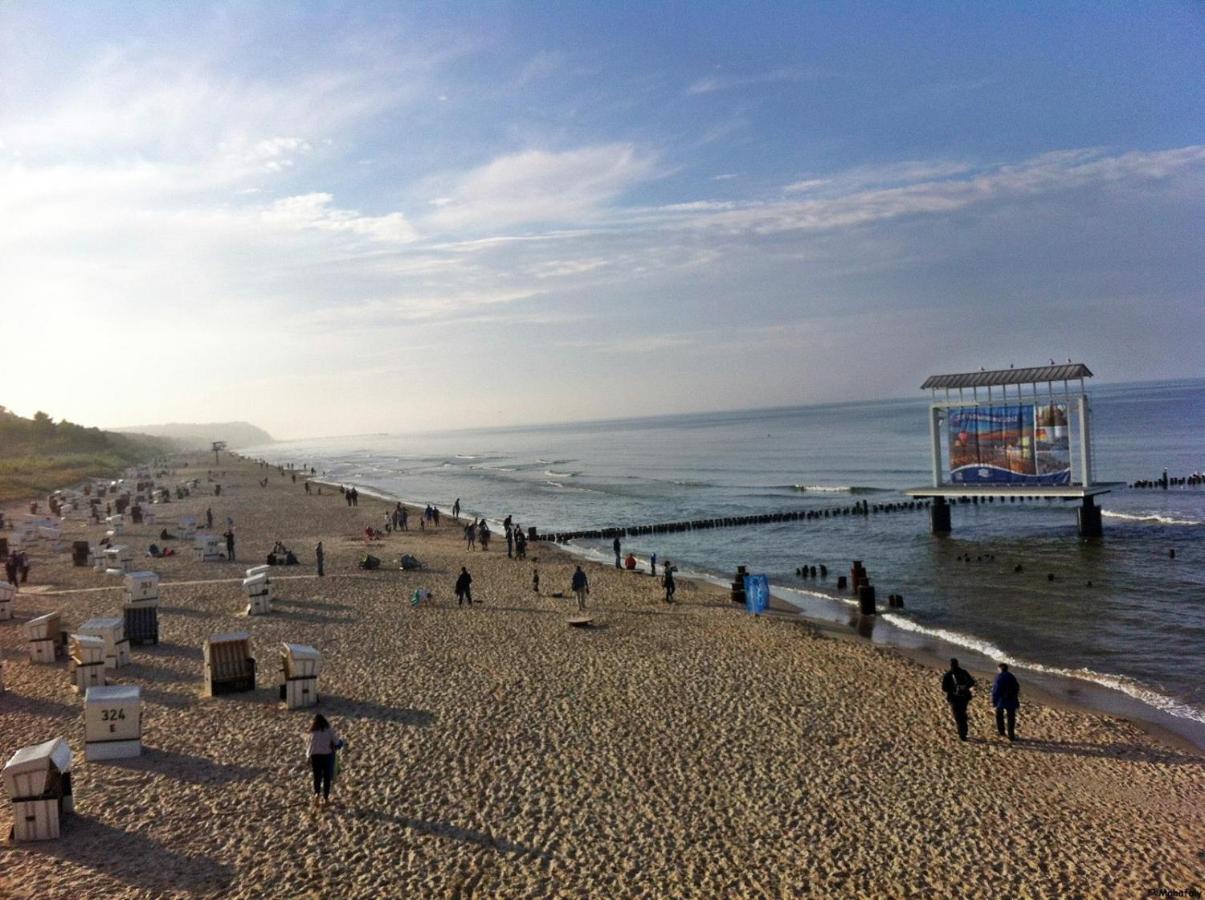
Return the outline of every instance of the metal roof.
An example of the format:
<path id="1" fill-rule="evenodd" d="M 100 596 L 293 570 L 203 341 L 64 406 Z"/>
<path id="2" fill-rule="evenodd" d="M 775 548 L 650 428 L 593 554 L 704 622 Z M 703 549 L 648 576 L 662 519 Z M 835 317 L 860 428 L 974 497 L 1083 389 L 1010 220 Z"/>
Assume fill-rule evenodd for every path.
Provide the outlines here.
<path id="1" fill-rule="evenodd" d="M 1047 366 L 985 371 L 957 374 L 936 375 L 928 377 L 921 387 L 922 389 L 965 388 L 1037 383 L 1072 380 L 1094 376 L 1085 364 L 1064 364 Z"/>

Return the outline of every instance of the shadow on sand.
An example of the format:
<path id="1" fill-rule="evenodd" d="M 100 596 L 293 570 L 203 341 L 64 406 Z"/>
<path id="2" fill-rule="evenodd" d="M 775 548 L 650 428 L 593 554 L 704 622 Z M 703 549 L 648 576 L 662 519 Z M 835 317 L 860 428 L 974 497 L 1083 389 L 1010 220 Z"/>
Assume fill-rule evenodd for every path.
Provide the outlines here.
<path id="1" fill-rule="evenodd" d="M 133 771 L 149 772 L 192 784 L 218 785 L 251 779 L 264 772 L 266 768 L 242 766 L 227 762 L 219 763 L 204 757 L 151 747 L 143 746 L 141 756 L 108 761 L 96 764 L 116 767 Z"/>
<path id="2" fill-rule="evenodd" d="M 356 700 L 343 696 L 321 693 L 318 707 L 325 713 L 350 718 L 371 719 L 418 727 L 427 727 L 436 721 L 436 715 L 430 711 L 388 706 L 368 701 Z"/>
<path id="3" fill-rule="evenodd" d="M 231 867 L 199 856 L 187 856 L 173 851 L 148 836 L 115 828 L 87 816 L 76 814 L 64 818 L 63 840 L 33 843 L 20 846 L 27 851 L 99 871 L 141 891 L 165 895 L 179 891 L 208 895 L 222 894 L 232 886 L 235 873 Z"/>
<path id="4" fill-rule="evenodd" d="M 391 814 L 372 809 L 360 809 L 355 812 L 357 816 L 386 824 L 395 825 L 435 837 L 444 838 L 491 849 L 503 854 L 514 854 L 540 861 L 544 865 L 551 863 L 552 857 L 549 852 L 510 841 L 485 832 L 466 828 L 445 822 L 432 821 Z"/>
<path id="5" fill-rule="evenodd" d="M 354 606 L 344 604 L 288 599 L 277 599 L 273 598 L 273 608 L 280 607 L 287 609 L 294 608 L 337 612 L 353 610 Z"/>
<path id="6" fill-rule="evenodd" d="M 199 645 L 184 645 L 161 641 L 159 644 L 141 647 L 138 652 L 147 654 L 152 658 L 160 656 L 184 658 L 199 661 L 203 660 L 203 648 Z"/>
<path id="7" fill-rule="evenodd" d="M 82 706 L 74 706 L 51 700 L 22 696 L 9 690 L 0 696 L 0 716 L 16 713 L 44 717 L 77 719 L 81 714 Z"/>
<path id="8" fill-rule="evenodd" d="M 1045 753 L 1063 754 L 1088 758 L 1102 758 L 1168 765 L 1195 765 L 1205 768 L 1205 757 L 1194 756 L 1167 749 L 1134 744 L 1118 743 L 1094 744 L 1082 742 L 1019 738 L 1014 747 L 1018 750 L 1028 750 Z"/>
<path id="9" fill-rule="evenodd" d="M 193 618 L 211 618 L 214 616 L 210 613 L 185 607 L 171 606 L 160 606 L 159 611 L 161 615 L 172 615 Z"/>

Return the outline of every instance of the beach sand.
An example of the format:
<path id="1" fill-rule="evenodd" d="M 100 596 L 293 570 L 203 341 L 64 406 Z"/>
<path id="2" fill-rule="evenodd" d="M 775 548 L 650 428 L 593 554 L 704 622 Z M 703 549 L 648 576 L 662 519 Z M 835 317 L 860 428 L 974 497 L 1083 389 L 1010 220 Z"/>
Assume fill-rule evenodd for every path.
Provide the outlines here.
<path id="1" fill-rule="evenodd" d="M 594 629 L 570 629 L 569 579 L 575 561 L 551 546 L 530 544 L 527 562 L 509 560 L 497 536 L 489 552 L 465 551 L 460 525 L 394 535 L 369 550 L 385 562 L 376 573 L 357 570 L 364 526 L 379 525 L 389 504 L 365 496 L 350 510 L 337 492 L 306 497 L 300 484 L 249 463 L 223 461 L 222 492 L 155 507 L 159 523 L 128 528 L 124 539 L 141 554 L 165 522 L 212 507 L 217 525 L 233 516 L 241 562 L 200 563 L 189 550 L 172 559 L 134 561 L 161 574 L 160 645 L 133 648 L 133 663 L 109 677 L 143 689 L 143 756 L 130 760 L 84 763 L 81 698 L 69 687 L 65 665 L 34 666 L 24 656 L 23 621 L 57 608 L 68 625 L 122 608 L 119 582 L 39 550 L 11 622 L 0 622 L 6 693 L 0 695 L 0 754 L 59 735 L 72 743 L 76 808 L 58 841 L 0 845 L 0 895 L 36 898 L 99 896 L 348 897 L 443 896 L 1139 896 L 1158 890 L 1205 890 L 1205 757 L 1158 741 L 1124 720 L 1025 702 L 1015 746 L 996 737 L 986 697 L 991 672 L 974 672 L 983 687 L 972 706 L 972 741 L 959 743 L 934 671 L 890 650 L 829 637 L 796 619 L 747 616 L 715 588 L 680 580 L 677 607 L 663 605 L 656 579 L 588 564 Z M 278 701 L 279 647 L 283 641 L 312 644 L 322 652 L 319 707 L 349 743 L 330 809 L 312 809 L 303 737 L 313 710 L 286 711 Z M 256 692 L 202 698 L 202 642 L 208 635 L 249 630 L 260 673 Z M 275 571 L 272 615 L 248 619 L 239 578 L 279 540 L 296 550 L 304 565 Z M 461 565 L 469 566 L 478 606 L 457 609 L 451 588 Z M 99 540 L 103 530 L 72 517 L 63 538 Z M 325 540 L 328 578 L 314 577 L 313 548 Z M 396 570 L 403 551 L 424 561 L 418 573 Z M 434 591 L 434 601 L 411 608 L 408 596 L 417 587 Z M 531 592 L 531 557 L 539 557 L 543 595 Z M 9 833 L 12 808 L 0 804 L 0 832 Z"/>

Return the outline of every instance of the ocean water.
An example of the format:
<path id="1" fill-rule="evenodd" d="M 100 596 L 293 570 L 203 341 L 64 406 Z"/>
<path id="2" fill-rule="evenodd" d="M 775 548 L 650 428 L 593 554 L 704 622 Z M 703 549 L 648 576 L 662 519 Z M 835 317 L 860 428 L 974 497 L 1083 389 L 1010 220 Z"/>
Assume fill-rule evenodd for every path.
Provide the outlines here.
<path id="1" fill-rule="evenodd" d="M 939 640 L 1035 671 L 1058 673 L 1112 687 L 1165 716 L 1205 724 L 1205 487 L 1176 487 L 1166 490 L 1120 488 L 1098 499 L 1105 515 L 1103 540 L 1077 537 L 1074 502 L 956 505 L 950 537 L 932 536 L 926 511 L 909 511 L 626 538 L 623 550 L 674 562 L 681 572 L 728 581 L 739 563 L 770 577 L 775 593 L 817 618 L 854 625 L 880 639 Z M 449 511 L 457 497 L 466 512 L 499 521 L 506 515 L 548 532 L 848 506 L 860 499 L 875 505 L 905 500 L 898 490 L 930 483 L 927 399 L 898 400 L 545 426 L 416 434 L 396 433 L 279 443 L 242 451 L 274 462 L 313 465 L 328 478 Z M 1205 380 L 1092 387 L 1095 480 L 1120 482 L 1205 471 Z M 855 559 L 863 560 L 882 602 L 889 592 L 904 595 L 906 606 L 867 623 L 851 619 L 849 597 L 837 593 L 835 583 Z M 576 541 L 573 550 L 612 559 L 609 541 Z M 799 578 L 795 570 L 804 565 L 827 565 L 829 579 Z"/>

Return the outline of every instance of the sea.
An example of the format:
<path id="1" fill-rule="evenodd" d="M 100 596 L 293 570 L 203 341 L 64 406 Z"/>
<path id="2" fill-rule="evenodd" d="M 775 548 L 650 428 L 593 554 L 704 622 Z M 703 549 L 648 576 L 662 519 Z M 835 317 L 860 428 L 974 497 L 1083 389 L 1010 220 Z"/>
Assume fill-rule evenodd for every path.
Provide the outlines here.
<path id="1" fill-rule="evenodd" d="M 627 537 L 622 552 L 675 564 L 680 574 L 729 584 L 738 564 L 769 577 L 774 594 L 828 627 L 848 628 L 871 640 L 936 655 L 956 654 L 988 668 L 1004 659 L 1022 676 L 1077 700 L 1148 720 L 1201 744 L 1205 741 L 1205 486 L 1130 488 L 1126 483 L 1205 471 L 1205 379 L 1090 387 L 1095 481 L 1119 483 L 1098 500 L 1104 512 L 1104 537 L 1078 538 L 1075 501 L 955 505 L 949 536 L 934 536 L 925 510 L 825 517 L 778 523 Z M 458 498 L 464 515 L 485 517 L 496 524 L 505 516 L 546 533 L 802 510 L 840 510 L 862 500 L 872 506 L 908 502 L 901 489 L 931 484 L 928 396 L 903 399 L 517 427 L 418 433 L 398 432 L 272 443 L 241 452 L 273 463 L 312 466 L 327 480 L 448 513 Z M 853 598 L 835 587 L 855 559 L 865 565 L 884 611 L 870 619 L 858 615 Z M 609 540 L 574 540 L 567 549 L 603 561 L 614 560 Z M 797 574 L 803 566 L 827 567 L 828 578 Z M 885 608 L 888 593 L 903 596 L 903 609 Z"/>

